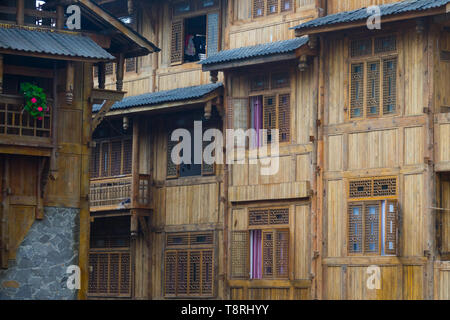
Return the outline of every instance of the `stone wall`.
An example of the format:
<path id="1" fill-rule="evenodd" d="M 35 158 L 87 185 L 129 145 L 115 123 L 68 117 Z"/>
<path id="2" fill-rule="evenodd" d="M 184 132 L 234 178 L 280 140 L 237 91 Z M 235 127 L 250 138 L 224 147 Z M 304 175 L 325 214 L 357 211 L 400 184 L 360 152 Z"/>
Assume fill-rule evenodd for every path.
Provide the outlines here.
<path id="1" fill-rule="evenodd" d="M 69 290 L 66 283 L 69 276 L 66 272 L 68 265 L 78 265 L 79 231 L 79 209 L 46 207 L 44 219 L 35 221 L 26 237 L 18 249 L 15 261 L 10 261 L 8 269 L 4 270 L 0 269 L 0 299 L 76 299 L 78 290 Z"/>

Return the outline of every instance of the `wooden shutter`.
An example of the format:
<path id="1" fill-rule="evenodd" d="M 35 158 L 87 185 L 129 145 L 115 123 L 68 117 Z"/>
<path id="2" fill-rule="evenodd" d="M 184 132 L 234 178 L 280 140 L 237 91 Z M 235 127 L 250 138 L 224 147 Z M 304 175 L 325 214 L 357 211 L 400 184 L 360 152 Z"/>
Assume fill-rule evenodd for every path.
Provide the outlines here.
<path id="1" fill-rule="evenodd" d="M 366 93 L 367 101 L 366 106 L 366 112 L 367 116 L 378 116 L 380 113 L 380 80 L 380 61 L 376 61 L 372 62 L 367 62 L 367 70 Z"/>
<path id="2" fill-rule="evenodd" d="M 184 53 L 183 47 L 184 39 L 183 40 L 184 34 L 184 20 L 175 20 L 172 24 L 171 50 L 171 63 L 172 65 L 179 64 L 183 63 Z"/>
<path id="3" fill-rule="evenodd" d="M 280 94 L 278 98 L 278 118 L 279 140 L 281 142 L 290 142 L 290 128 L 291 124 L 290 109 L 290 94 Z"/>
<path id="4" fill-rule="evenodd" d="M 278 0 L 267 0 L 267 11 L 266 13 L 267 15 L 276 14 L 278 13 Z"/>
<path id="5" fill-rule="evenodd" d="M 357 118 L 363 116 L 363 104 L 364 100 L 363 93 L 363 85 L 364 67 L 363 63 L 351 64 L 351 90 L 350 95 L 351 99 L 350 104 L 350 118 Z"/>
<path id="6" fill-rule="evenodd" d="M 385 237 L 384 242 L 385 254 L 390 255 L 397 255 L 398 239 L 398 205 L 397 201 L 393 200 L 385 201 L 386 205 L 385 210 Z"/>
<path id="7" fill-rule="evenodd" d="M 122 155 L 123 163 L 122 174 L 131 174 L 132 168 L 132 139 L 125 139 L 123 142 L 123 157 Z"/>
<path id="8" fill-rule="evenodd" d="M 176 285 L 177 265 L 176 267 L 177 261 L 177 255 L 176 251 L 166 251 L 165 258 L 165 295 L 176 295 Z"/>
<path id="9" fill-rule="evenodd" d="M 363 228 L 362 226 L 363 206 L 360 204 L 349 204 L 348 213 L 348 253 L 362 253 Z"/>
<path id="10" fill-rule="evenodd" d="M 201 265 L 201 276 L 202 280 L 201 289 L 201 294 L 204 296 L 212 296 L 213 294 L 213 287 L 214 269 L 213 250 L 203 250 L 202 252 Z"/>
<path id="11" fill-rule="evenodd" d="M 262 239 L 263 245 L 262 243 L 263 249 L 262 255 L 263 261 L 262 260 L 263 265 L 263 277 L 266 278 L 273 278 L 274 274 L 274 232 L 272 231 L 262 231 Z"/>
<path id="12" fill-rule="evenodd" d="M 111 156 L 110 148 L 110 144 L 109 142 L 105 142 L 101 144 L 101 176 L 104 177 L 109 176 L 110 172 L 110 154 Z"/>
<path id="13" fill-rule="evenodd" d="M 371 203 L 365 205 L 364 216 L 364 253 L 379 253 L 380 233 L 380 203 Z"/>
<path id="14" fill-rule="evenodd" d="M 179 250 L 177 253 L 177 265 L 176 272 L 177 282 L 176 289 L 177 295 L 187 295 L 188 293 L 188 252 Z"/>
<path id="15" fill-rule="evenodd" d="M 277 230 L 275 233 L 275 254 L 276 276 L 278 278 L 288 278 L 289 276 L 288 270 L 289 262 L 288 255 L 289 257 L 289 230 Z"/>
<path id="16" fill-rule="evenodd" d="M 213 13 L 209 13 L 207 16 L 207 56 L 210 56 L 218 52 L 219 50 L 220 32 L 219 34 L 220 22 L 219 15 L 218 11 Z"/>
<path id="17" fill-rule="evenodd" d="M 201 292 L 201 261 L 202 263 L 201 251 L 190 251 L 189 256 L 189 294 L 192 295 L 199 295 Z"/>
<path id="18" fill-rule="evenodd" d="M 237 278 L 246 279 L 249 277 L 248 262 L 248 254 L 249 250 L 248 237 L 248 231 L 235 231 L 231 233 L 231 278 Z"/>
<path id="19" fill-rule="evenodd" d="M 383 60 L 383 114 L 392 114 L 396 112 L 396 102 L 397 104 L 396 95 L 397 86 L 396 88 L 397 72 L 397 58 L 391 58 Z"/>
<path id="20" fill-rule="evenodd" d="M 91 149 L 91 153 L 90 170 L 90 178 L 97 178 L 99 175 L 100 155 L 100 147 L 101 147 L 100 143 L 97 143 L 95 147 Z"/>
<path id="21" fill-rule="evenodd" d="M 173 178 L 177 178 L 179 175 L 179 166 L 173 163 L 171 155 L 173 148 L 179 143 L 176 141 L 172 141 L 171 138 L 171 133 L 170 131 L 168 135 L 167 150 L 167 177 L 168 179 Z"/>
<path id="22" fill-rule="evenodd" d="M 254 18 L 263 16 L 264 14 L 264 8 L 265 0 L 253 0 L 253 16 Z"/>
<path id="23" fill-rule="evenodd" d="M 122 152 L 122 141 L 120 140 L 118 141 L 112 141 L 111 144 L 111 176 L 117 176 L 121 174 L 121 170 Z"/>
<path id="24" fill-rule="evenodd" d="M 270 96 L 264 96 L 263 99 L 263 129 L 267 130 L 266 134 L 264 137 L 264 143 L 267 144 L 272 142 L 272 136 L 271 129 L 276 129 L 276 98 L 275 94 Z"/>

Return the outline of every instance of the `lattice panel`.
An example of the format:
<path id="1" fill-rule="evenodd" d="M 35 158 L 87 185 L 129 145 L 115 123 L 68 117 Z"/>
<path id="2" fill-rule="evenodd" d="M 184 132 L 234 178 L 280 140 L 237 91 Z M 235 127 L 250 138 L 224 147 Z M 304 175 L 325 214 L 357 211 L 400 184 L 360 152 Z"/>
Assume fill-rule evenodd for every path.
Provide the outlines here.
<path id="1" fill-rule="evenodd" d="M 348 220 L 348 249 L 349 253 L 361 253 L 362 251 L 363 232 L 362 219 L 363 213 L 363 209 L 362 205 L 349 205 Z"/>
<path id="2" fill-rule="evenodd" d="M 357 118 L 363 116 L 363 105 L 364 101 L 363 92 L 363 84 L 364 70 L 363 72 L 364 65 L 361 63 L 357 64 L 351 64 L 351 93 L 350 118 Z"/>
<path id="3" fill-rule="evenodd" d="M 293 1 L 291 0 L 281 0 L 281 6 L 280 11 L 282 12 L 289 11 L 293 9 Z"/>
<path id="4" fill-rule="evenodd" d="M 166 239 L 166 245 L 169 246 L 185 246 L 189 245 L 189 234 L 187 233 L 175 233 L 173 234 L 167 234 Z"/>
<path id="5" fill-rule="evenodd" d="M 267 15 L 277 14 L 278 12 L 278 0 L 267 0 Z"/>
<path id="6" fill-rule="evenodd" d="M 281 208 L 279 209 L 270 209 L 269 212 L 269 223 L 273 225 L 285 224 L 289 224 L 289 209 L 287 208 Z"/>
<path id="7" fill-rule="evenodd" d="M 109 257 L 110 261 L 109 270 L 109 293 L 114 295 L 119 293 L 119 254 L 115 253 L 116 254 L 111 254 Z"/>
<path id="8" fill-rule="evenodd" d="M 349 181 L 349 197 L 352 198 L 359 198 L 370 197 L 372 194 L 372 180 L 370 179 L 367 179 L 363 180 Z"/>
<path id="9" fill-rule="evenodd" d="M 23 111 L 24 106 L 20 103 L 11 104 L 5 103 L 0 103 L 0 134 L 13 135 L 27 137 L 50 138 L 51 134 L 51 112 L 45 112 L 42 120 L 35 119 L 28 113 Z M 50 98 L 48 102 L 49 109 L 51 111 Z"/>
<path id="10" fill-rule="evenodd" d="M 106 177 L 104 176 L 109 176 L 110 168 L 110 143 L 109 143 L 106 142 L 101 144 L 101 176 Z"/>
<path id="11" fill-rule="evenodd" d="M 116 176 L 121 174 L 121 170 L 122 150 L 122 141 L 115 141 L 111 142 L 111 176 Z"/>
<path id="12" fill-rule="evenodd" d="M 265 225 L 269 224 L 268 210 L 266 209 L 251 209 L 253 210 L 249 210 L 249 226 Z"/>
<path id="13" fill-rule="evenodd" d="M 213 258 L 213 251 L 211 250 L 206 250 L 202 252 L 202 280 L 201 291 L 202 295 L 212 295 L 213 293 L 213 272 L 214 268 L 213 267 L 214 263 Z"/>
<path id="14" fill-rule="evenodd" d="M 177 271 L 176 267 L 177 261 L 177 253 L 174 251 L 167 251 L 165 257 L 165 295 L 176 295 L 176 279 Z"/>
<path id="15" fill-rule="evenodd" d="M 112 63 L 106 63 L 105 66 L 105 75 L 112 75 L 114 71 L 114 64 Z"/>
<path id="16" fill-rule="evenodd" d="M 178 251 L 177 254 L 177 267 L 176 271 L 177 275 L 177 294 L 180 295 L 187 295 L 188 293 L 188 252 L 186 251 Z"/>
<path id="17" fill-rule="evenodd" d="M 174 64 L 182 63 L 183 61 L 183 46 L 184 22 L 183 20 L 179 20 L 177 21 L 173 21 L 172 26 L 171 49 L 171 63 Z"/>
<path id="18" fill-rule="evenodd" d="M 250 80 L 250 91 L 254 92 L 257 91 L 261 91 L 268 90 L 269 88 L 269 79 L 267 75 L 259 75 L 252 77 Z"/>
<path id="19" fill-rule="evenodd" d="M 91 150 L 90 169 L 90 178 L 97 178 L 99 175 L 100 154 L 100 144 L 96 144 L 96 146 Z"/>
<path id="20" fill-rule="evenodd" d="M 277 74 L 272 74 L 271 81 L 271 89 L 276 89 L 289 87 L 290 85 L 289 73 L 275 73 Z"/>
<path id="21" fill-rule="evenodd" d="M 89 254 L 89 264 L 90 268 L 88 284 L 88 293 L 91 294 L 98 292 L 99 288 L 98 287 L 98 254 Z"/>
<path id="22" fill-rule="evenodd" d="M 368 204 L 365 206 L 364 219 L 365 229 L 364 236 L 364 253 L 379 253 L 380 221 L 380 208 L 379 204 Z"/>
<path id="23" fill-rule="evenodd" d="M 355 57 L 364 56 L 372 54 L 372 40 L 370 39 L 362 39 L 360 40 L 353 40 L 351 43 L 351 57 Z"/>
<path id="24" fill-rule="evenodd" d="M 214 163 L 210 164 L 207 164 L 202 158 L 202 168 L 201 168 L 203 177 L 204 176 L 207 175 L 214 175 L 215 173 L 215 165 Z M 202 141 L 202 144 L 203 152 L 207 146 L 213 142 L 210 141 Z M 208 129 L 210 128 L 204 128 L 203 131 L 203 135 Z M 213 156 L 215 155 L 214 153 Z"/>
<path id="25" fill-rule="evenodd" d="M 201 252 L 199 251 L 191 251 L 189 254 L 189 294 L 200 294 L 201 290 Z"/>
<path id="26" fill-rule="evenodd" d="M 206 232 L 202 233 L 191 233 L 190 236 L 190 245 L 210 245 L 214 244 L 214 236 L 213 232 Z"/>
<path id="27" fill-rule="evenodd" d="M 262 232 L 263 250 L 263 277 L 267 277 L 270 278 L 274 276 L 274 235 L 272 231 L 264 231 Z"/>
<path id="28" fill-rule="evenodd" d="M 137 58 L 128 58 L 126 59 L 125 60 L 125 68 L 126 72 L 135 72 L 137 68 Z"/>
<path id="29" fill-rule="evenodd" d="M 125 248 L 129 248 L 130 246 L 130 237 L 127 235 L 119 235 L 117 236 L 98 236 L 100 237 L 92 236 L 91 238 L 90 247 L 94 249 L 104 249 Z"/>
<path id="30" fill-rule="evenodd" d="M 397 255 L 397 218 L 398 214 L 397 203 L 396 201 L 386 201 L 385 218 L 385 254 L 390 255 Z"/>
<path id="31" fill-rule="evenodd" d="M 253 17 L 260 17 L 264 15 L 265 1 L 266 0 L 253 0 Z"/>
<path id="32" fill-rule="evenodd" d="M 236 231 L 231 233 L 231 273 L 233 278 L 248 278 L 249 275 L 247 266 L 248 256 L 248 231 Z"/>
<path id="33" fill-rule="evenodd" d="M 283 94 L 279 96 L 278 121 L 279 133 L 279 141 L 282 142 L 286 142 L 290 141 L 290 125 L 291 121 L 290 112 L 290 94 Z"/>
<path id="34" fill-rule="evenodd" d="M 123 141 L 123 154 L 122 159 L 123 157 L 123 163 L 122 174 L 131 174 L 132 170 L 132 139 L 127 139 Z"/>
<path id="35" fill-rule="evenodd" d="M 284 230 L 280 231 L 276 231 L 275 235 L 276 237 L 275 246 L 276 250 L 275 254 L 276 254 L 275 260 L 276 264 L 276 274 L 277 278 L 288 278 L 288 268 L 289 262 L 288 258 L 289 244 L 289 230 Z"/>
<path id="36" fill-rule="evenodd" d="M 397 92 L 396 94 L 397 86 L 396 88 L 397 80 L 397 58 L 394 58 L 383 60 L 383 114 L 392 114 L 396 112 L 396 104 Z"/>
<path id="37" fill-rule="evenodd" d="M 167 178 L 174 178 L 178 177 L 179 173 L 179 169 L 177 165 L 173 163 L 172 158 L 172 152 L 173 148 L 179 143 L 176 141 L 172 141 L 170 137 L 171 136 L 170 132 L 168 136 L 167 157 Z"/>
<path id="38" fill-rule="evenodd" d="M 267 130 L 266 134 L 264 137 L 264 143 L 267 144 L 272 142 L 272 135 L 271 131 L 272 129 L 276 129 L 276 96 L 264 96 L 263 101 L 263 129 Z"/>
<path id="39" fill-rule="evenodd" d="M 396 195 L 397 185 L 397 179 L 395 178 L 386 178 L 384 179 L 374 179 L 373 186 L 373 195 L 374 197 L 383 196 L 394 196 Z"/>
<path id="40" fill-rule="evenodd" d="M 384 53 L 389 52 L 396 51 L 397 47 L 397 43 L 396 36 L 387 36 L 383 37 L 379 37 L 375 38 L 375 42 L 374 49 L 375 53 Z"/>
<path id="41" fill-rule="evenodd" d="M 367 98 L 366 106 L 367 110 L 366 111 L 367 116 L 378 116 L 380 112 L 380 62 L 379 61 L 375 62 L 371 62 L 367 63 L 367 71 L 366 94 L 366 100 Z"/>

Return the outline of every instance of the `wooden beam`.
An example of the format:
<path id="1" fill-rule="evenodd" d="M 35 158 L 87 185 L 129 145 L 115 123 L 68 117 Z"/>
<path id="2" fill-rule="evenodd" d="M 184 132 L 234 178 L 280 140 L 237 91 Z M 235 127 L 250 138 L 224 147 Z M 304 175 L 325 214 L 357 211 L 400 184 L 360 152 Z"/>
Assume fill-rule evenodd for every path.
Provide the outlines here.
<path id="1" fill-rule="evenodd" d="M 117 91 L 122 91 L 123 87 L 124 70 L 124 66 L 125 62 L 124 53 L 120 53 L 118 56 L 117 60 L 116 71 L 116 87 Z"/>
<path id="2" fill-rule="evenodd" d="M 92 123 L 91 132 L 93 133 L 97 127 L 101 122 L 106 114 L 115 102 L 116 101 L 109 100 L 105 100 L 104 104 L 103 105 L 99 111 L 97 112 L 92 121 Z"/>
<path id="3" fill-rule="evenodd" d="M 24 76 L 35 76 L 37 77 L 53 79 L 53 71 L 50 69 L 48 69 L 32 67 L 16 66 L 12 65 L 4 65 L 3 69 L 3 73 L 6 74 Z"/>
<path id="4" fill-rule="evenodd" d="M 56 12 L 57 16 L 56 25 L 57 29 L 61 30 L 64 29 L 64 25 L 65 21 L 64 16 L 64 8 L 62 5 L 58 5 L 56 8 Z"/>
<path id="5" fill-rule="evenodd" d="M 103 89 L 92 89 L 90 98 L 90 102 L 93 103 L 101 103 L 105 100 L 119 101 L 122 100 L 126 92 L 120 91 L 111 90 Z"/>

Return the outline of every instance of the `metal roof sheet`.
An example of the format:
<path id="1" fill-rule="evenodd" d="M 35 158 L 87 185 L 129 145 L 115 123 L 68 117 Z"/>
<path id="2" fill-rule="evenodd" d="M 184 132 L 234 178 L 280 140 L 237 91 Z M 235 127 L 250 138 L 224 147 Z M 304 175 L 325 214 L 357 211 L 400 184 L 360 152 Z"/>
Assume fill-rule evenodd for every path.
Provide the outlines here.
<path id="1" fill-rule="evenodd" d="M 308 36 L 292 39 L 268 43 L 252 46 L 244 47 L 221 51 L 198 63 L 204 65 L 208 65 L 227 62 L 254 58 L 258 57 L 267 56 L 292 52 L 300 47 L 304 45 L 308 42 Z"/>
<path id="2" fill-rule="evenodd" d="M 368 19 L 374 13 L 369 12 L 366 7 L 355 10 L 337 13 L 312 20 L 291 28 L 297 30 L 302 30 L 342 23 L 354 22 L 360 20 Z M 381 19 L 384 16 L 393 15 L 416 11 L 422 11 L 440 7 L 450 3 L 450 0 L 408 0 L 404 1 L 381 5 L 379 6 L 381 13 Z"/>
<path id="3" fill-rule="evenodd" d="M 90 38 L 85 36 L 75 34 L 71 34 L 67 32 L 58 32 L 54 30 L 35 29 L 13 26 L 3 26 L 0 26 L 0 48 L 17 51 L 21 51 L 35 53 L 41 53 L 71 57 L 79 57 L 91 59 L 108 60 L 113 60 L 116 58 L 102 48 Z"/>

